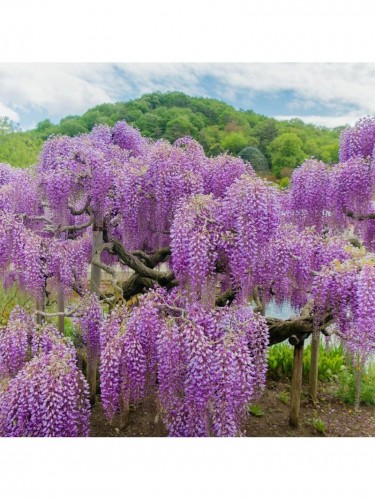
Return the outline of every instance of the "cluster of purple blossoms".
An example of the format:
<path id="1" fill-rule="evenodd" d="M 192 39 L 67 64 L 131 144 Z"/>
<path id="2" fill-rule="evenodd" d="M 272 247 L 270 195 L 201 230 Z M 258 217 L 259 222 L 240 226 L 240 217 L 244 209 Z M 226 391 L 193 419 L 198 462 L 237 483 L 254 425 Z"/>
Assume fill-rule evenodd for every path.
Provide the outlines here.
<path id="1" fill-rule="evenodd" d="M 78 367 L 74 348 L 70 341 L 64 339 L 54 326 L 46 324 L 38 329 L 35 323 L 27 313 L 19 308 L 15 308 L 10 318 L 8 326 L 1 332 L 0 356 L 1 360 L 0 417 L 0 436 L 9 436 L 21 437 L 36 436 L 40 437 L 51 436 L 61 437 L 70 436 L 87 436 L 89 432 L 89 422 L 90 412 L 87 383 Z"/>
<path id="2" fill-rule="evenodd" d="M 211 294 L 215 284 L 213 280 L 215 273 L 215 266 L 218 255 L 218 250 L 220 227 L 218 220 L 219 203 L 208 195 L 197 195 L 182 203 L 175 215 L 171 230 L 171 245 L 173 269 L 179 282 L 183 285 L 187 285 L 190 291 L 196 296 L 205 298 Z"/>
<path id="3" fill-rule="evenodd" d="M 375 267 L 372 259 L 354 259 L 341 263 L 335 260 L 328 266 L 322 269 L 320 273 L 315 276 L 312 291 L 314 302 L 315 319 L 318 323 L 323 311 L 331 311 L 336 327 L 336 332 L 343 340 L 349 351 L 353 354 L 360 353 L 363 359 L 375 351 L 375 308 L 373 302 L 375 291 Z"/>
<path id="4" fill-rule="evenodd" d="M 247 306 L 210 310 L 197 303 L 193 304 L 186 303 L 186 309 L 175 306 L 179 302 L 167 300 L 170 305 L 170 312 L 157 336 L 158 370 L 158 391 L 163 419 L 171 436 L 233 436 L 241 434 L 241 429 L 247 406 L 260 392 L 265 383 L 266 361 L 266 354 L 268 343 L 268 330 L 264 319 Z"/>
<path id="5" fill-rule="evenodd" d="M 228 261 L 229 270 L 233 285 L 242 289 L 242 297 L 246 298 L 259 281 L 260 269 L 260 258 L 278 228 L 280 221 L 280 209 L 278 191 L 270 183 L 252 175 L 243 175 L 229 187 L 223 200 L 220 217 L 224 230 L 222 237 L 222 242 Z"/>
<path id="6" fill-rule="evenodd" d="M 88 436 L 90 412 L 87 383 L 77 366 L 74 349 L 63 344 L 54 344 L 51 350 L 47 353 L 36 356 L 23 367 L 8 383 L 7 387 L 0 400 L 0 435 L 8 437 L 67 437 Z"/>
<path id="7" fill-rule="evenodd" d="M 259 283 L 263 289 L 262 298 L 267 302 L 273 298 L 276 302 L 281 304 L 285 301 L 290 301 L 293 307 L 300 308 L 304 306 L 308 300 L 315 272 L 319 271 L 322 267 L 329 264 L 334 258 L 341 262 L 350 259 L 351 255 L 346 250 L 347 242 L 339 237 L 324 238 L 313 228 L 299 230 L 296 226 L 289 224 L 280 226 L 262 256 L 262 262 Z"/>
<path id="8" fill-rule="evenodd" d="M 0 329 L 0 376 L 5 378 L 15 376 L 20 369 L 25 365 L 30 355 L 30 345 L 33 332 L 36 326 L 31 317 L 21 307 L 16 306 L 12 311 L 6 327 Z"/>
<path id="9" fill-rule="evenodd" d="M 370 117 L 364 117 L 357 122 L 354 127 L 348 127 L 341 132 L 340 139 L 339 158 L 340 162 L 345 162 L 354 157 L 358 157 L 365 158 L 369 157 L 373 154 L 375 142 L 375 119 Z"/>
<path id="10" fill-rule="evenodd" d="M 293 171 L 291 179 L 290 208 L 294 219 L 297 225 L 301 228 L 312 225 L 320 232 L 330 214 L 330 200 L 327 188 L 329 184 L 329 171 L 327 167 L 323 162 L 314 160 L 308 160 L 301 166 Z"/>

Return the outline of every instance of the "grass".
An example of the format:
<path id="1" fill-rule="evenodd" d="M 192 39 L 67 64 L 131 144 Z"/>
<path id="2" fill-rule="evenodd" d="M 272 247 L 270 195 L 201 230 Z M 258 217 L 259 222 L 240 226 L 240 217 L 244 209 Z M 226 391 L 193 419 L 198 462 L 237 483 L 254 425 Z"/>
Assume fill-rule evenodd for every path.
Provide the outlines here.
<path id="1" fill-rule="evenodd" d="M 258 405 L 249 405 L 248 410 L 250 414 L 255 416 L 258 417 L 263 416 L 264 414 L 264 412 L 262 408 Z"/>
<path id="2" fill-rule="evenodd" d="M 14 285 L 8 289 L 4 290 L 3 286 L 0 283 L 0 326 L 5 326 L 8 322 L 9 316 L 11 312 L 15 305 L 19 305 L 27 309 L 31 305 L 33 305 L 32 298 L 31 300 L 30 296 L 20 290 L 18 286 Z"/>
<path id="3" fill-rule="evenodd" d="M 364 404 L 370 406 L 375 404 L 375 363 L 371 363 L 370 365 L 364 368 L 360 378 L 360 386 L 356 389 L 356 383 L 353 366 L 346 367 L 340 374 L 337 380 L 337 390 L 336 394 L 344 403 L 353 404 Z"/>
<path id="4" fill-rule="evenodd" d="M 312 424 L 315 430 L 320 434 L 325 435 L 326 431 L 326 425 L 322 419 L 318 418 L 314 418 L 312 421 Z"/>
<path id="5" fill-rule="evenodd" d="M 286 405 L 289 404 L 289 394 L 285 391 L 281 391 L 278 396 L 279 400 L 284 404 Z"/>
<path id="6" fill-rule="evenodd" d="M 319 381 L 333 381 L 345 368 L 346 361 L 343 346 L 330 346 L 327 349 L 321 341 L 319 352 Z M 290 379 L 292 375 L 293 359 L 293 347 L 284 342 L 270 347 L 268 354 L 268 376 L 273 379 Z M 304 349 L 303 364 L 303 378 L 308 381 L 310 367 L 311 349 L 311 344 Z"/>

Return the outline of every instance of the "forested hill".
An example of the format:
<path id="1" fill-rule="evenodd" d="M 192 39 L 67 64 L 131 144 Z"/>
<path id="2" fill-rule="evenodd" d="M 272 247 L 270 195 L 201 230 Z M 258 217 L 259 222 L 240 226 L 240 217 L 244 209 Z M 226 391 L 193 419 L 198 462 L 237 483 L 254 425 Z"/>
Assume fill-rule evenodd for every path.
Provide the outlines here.
<path id="1" fill-rule="evenodd" d="M 245 148 L 249 146 L 260 150 L 266 158 L 273 173 L 278 178 L 290 175 L 291 169 L 300 164 L 305 159 L 313 156 L 328 163 L 338 161 L 338 141 L 341 128 L 332 129 L 304 124 L 301 120 L 279 121 L 256 113 L 250 110 L 238 110 L 227 104 L 214 99 L 191 97 L 179 92 L 147 94 L 132 101 L 98 105 L 80 116 L 66 116 L 56 126 L 49 120 L 40 121 L 35 129 L 25 132 L 17 131 L 9 120 L 0 119 L 0 162 L 6 162 L 16 166 L 27 166 L 35 162 L 44 141 L 52 134 L 59 134 L 72 136 L 90 131 L 97 124 L 107 124 L 111 125 L 120 120 L 125 120 L 139 129 L 143 135 L 154 139 L 163 138 L 173 141 L 181 136 L 190 135 L 200 142 L 208 155 L 216 155 L 225 151 L 236 155 Z"/>

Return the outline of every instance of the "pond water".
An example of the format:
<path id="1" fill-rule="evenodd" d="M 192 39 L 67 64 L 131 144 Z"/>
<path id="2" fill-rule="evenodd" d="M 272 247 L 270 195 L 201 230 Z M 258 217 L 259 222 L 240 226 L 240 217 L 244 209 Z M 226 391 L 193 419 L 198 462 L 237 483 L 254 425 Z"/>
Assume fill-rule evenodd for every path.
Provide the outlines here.
<path id="1" fill-rule="evenodd" d="M 285 320 L 290 318 L 299 314 L 299 311 L 291 306 L 290 302 L 285 302 L 281 305 L 277 304 L 273 301 L 267 304 L 265 311 L 265 316 L 267 316 Z"/>

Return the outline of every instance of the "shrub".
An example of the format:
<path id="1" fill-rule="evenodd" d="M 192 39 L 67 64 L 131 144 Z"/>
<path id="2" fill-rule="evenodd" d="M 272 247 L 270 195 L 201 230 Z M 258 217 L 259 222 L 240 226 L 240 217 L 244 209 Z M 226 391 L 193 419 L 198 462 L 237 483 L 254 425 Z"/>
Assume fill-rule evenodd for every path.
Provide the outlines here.
<path id="1" fill-rule="evenodd" d="M 338 377 L 338 387 L 336 395 L 345 403 L 356 404 L 356 387 L 353 367 L 351 364 L 350 366 L 341 371 Z M 367 405 L 375 405 L 375 363 L 371 363 L 367 368 L 364 368 L 361 379 L 360 389 L 358 397 L 358 402 Z"/>
<path id="2" fill-rule="evenodd" d="M 345 368 L 345 353 L 342 346 L 334 346 L 326 348 L 321 342 L 319 352 L 319 381 L 330 381 L 335 379 Z M 293 360 L 293 348 L 286 343 L 282 343 L 270 347 L 268 353 L 268 376 L 275 379 L 291 378 L 292 374 Z M 311 346 L 310 344 L 304 349 L 303 364 L 303 379 L 308 380 L 310 368 L 311 352 Z"/>

